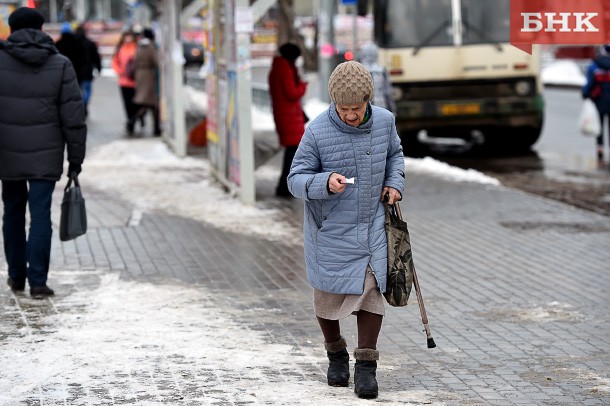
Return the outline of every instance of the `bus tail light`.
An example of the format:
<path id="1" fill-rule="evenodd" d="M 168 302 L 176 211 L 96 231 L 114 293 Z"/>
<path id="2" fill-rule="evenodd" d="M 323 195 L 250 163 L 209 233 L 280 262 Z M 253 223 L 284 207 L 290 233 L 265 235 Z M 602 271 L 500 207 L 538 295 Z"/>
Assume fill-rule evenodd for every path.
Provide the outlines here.
<path id="1" fill-rule="evenodd" d="M 391 69 L 389 72 L 390 75 L 394 76 L 403 75 L 403 70 L 401 69 Z"/>
<path id="2" fill-rule="evenodd" d="M 528 64 L 524 63 L 516 63 L 518 64 L 514 64 L 513 67 L 514 70 L 525 70 L 529 68 Z"/>

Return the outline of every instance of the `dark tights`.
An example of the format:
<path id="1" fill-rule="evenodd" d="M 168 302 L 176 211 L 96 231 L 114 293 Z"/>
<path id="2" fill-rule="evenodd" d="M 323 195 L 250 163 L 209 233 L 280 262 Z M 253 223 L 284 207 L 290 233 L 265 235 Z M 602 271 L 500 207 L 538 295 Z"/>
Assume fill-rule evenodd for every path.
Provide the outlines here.
<path id="1" fill-rule="evenodd" d="M 363 348 L 376 349 L 378 337 L 380 332 L 383 319 L 383 316 L 361 310 L 357 314 L 358 340 L 358 348 Z M 327 343 L 331 343 L 337 341 L 341 335 L 340 330 L 340 325 L 339 320 L 330 320 L 317 317 L 318 322 L 322 331 L 324 338 Z"/>

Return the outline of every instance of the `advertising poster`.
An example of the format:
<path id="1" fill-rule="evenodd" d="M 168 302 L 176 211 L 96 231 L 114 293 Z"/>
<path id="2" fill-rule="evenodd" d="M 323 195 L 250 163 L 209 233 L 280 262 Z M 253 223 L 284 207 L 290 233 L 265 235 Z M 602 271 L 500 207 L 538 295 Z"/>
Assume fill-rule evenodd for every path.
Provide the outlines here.
<path id="1" fill-rule="evenodd" d="M 228 178 L 227 157 L 228 153 L 227 126 L 227 120 L 226 118 L 228 106 L 228 90 L 227 71 L 225 65 L 218 65 L 217 81 L 218 85 L 217 90 L 217 94 L 219 110 L 216 116 L 217 122 L 216 120 L 218 139 L 217 147 L 216 170 L 226 179 Z"/>
<path id="2" fill-rule="evenodd" d="M 14 1 L 10 4 L 0 1 L 0 39 L 6 39 L 10 34 L 10 28 L 8 24 L 8 18 L 9 16 L 15 8 Z"/>
<path id="3" fill-rule="evenodd" d="M 229 171 L 228 176 L 229 180 L 233 182 L 237 185 L 240 185 L 240 168 L 239 145 L 238 118 L 236 113 L 237 111 L 237 76 L 235 71 L 228 71 L 228 97 L 226 122 L 228 137 L 228 167 Z"/>

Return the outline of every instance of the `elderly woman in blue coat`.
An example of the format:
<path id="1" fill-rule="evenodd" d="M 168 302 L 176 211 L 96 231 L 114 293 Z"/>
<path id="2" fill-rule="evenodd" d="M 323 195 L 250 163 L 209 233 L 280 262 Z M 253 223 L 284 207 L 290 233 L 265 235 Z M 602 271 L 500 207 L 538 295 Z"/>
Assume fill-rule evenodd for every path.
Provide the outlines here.
<path id="1" fill-rule="evenodd" d="M 379 353 L 376 348 L 384 314 L 384 300 L 382 294 L 386 288 L 387 256 L 387 243 L 384 225 L 385 214 L 383 200 L 387 199 L 392 204 L 401 200 L 404 187 L 404 159 L 400 140 L 397 133 L 393 114 L 385 109 L 371 105 L 374 90 L 372 76 L 363 65 L 355 61 L 349 61 L 338 65 L 329 78 L 328 89 L 332 102 L 327 110 L 312 121 L 305 131 L 292 164 L 288 179 L 289 190 L 296 197 L 305 200 L 304 221 L 304 248 L 308 280 L 314 289 L 314 309 L 324 337 L 329 364 L 327 379 L 330 386 L 348 386 L 350 376 L 347 343 L 341 335 L 339 320 L 353 314 L 357 317 L 358 347 L 354 350 L 355 366 L 354 377 L 355 393 L 362 398 L 375 398 L 378 394 L 376 372 Z"/>

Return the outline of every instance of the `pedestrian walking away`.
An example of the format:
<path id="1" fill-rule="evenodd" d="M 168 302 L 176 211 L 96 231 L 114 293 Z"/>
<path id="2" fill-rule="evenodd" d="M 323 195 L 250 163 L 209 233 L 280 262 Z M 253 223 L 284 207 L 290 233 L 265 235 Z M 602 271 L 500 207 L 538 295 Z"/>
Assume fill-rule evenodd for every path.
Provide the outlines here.
<path id="1" fill-rule="evenodd" d="M 291 193 L 305 201 L 304 232 L 304 248 L 308 280 L 314 289 L 313 298 L 315 313 L 323 334 L 329 363 L 326 380 L 330 386 L 348 386 L 350 374 L 346 339 L 342 338 L 339 320 L 356 313 L 358 345 L 355 351 L 354 391 L 360 398 L 375 398 L 378 394 L 376 375 L 378 358 L 377 343 L 384 314 L 384 300 L 382 294 L 386 288 L 387 266 L 387 244 L 383 198 L 391 205 L 401 200 L 404 188 L 404 157 L 393 114 L 385 109 L 371 104 L 374 89 L 372 76 L 360 62 L 350 61 L 338 65 L 330 76 L 328 87 L 331 103 L 328 109 L 313 120 L 308 126 L 298 147 L 288 178 L 288 186 Z"/>
<path id="2" fill-rule="evenodd" d="M 94 76 L 95 69 L 100 75 L 102 68 L 100 55 L 96 43 L 89 39 L 86 34 L 86 30 L 84 24 L 80 24 L 75 31 L 75 38 L 79 41 L 84 52 L 84 62 L 79 82 L 85 108 L 85 113 L 88 117 L 88 109 L 89 103 L 92 93 L 92 87 Z"/>
<path id="3" fill-rule="evenodd" d="M 135 124 L 135 117 L 139 107 L 134 103 L 133 99 L 135 95 L 135 56 L 137 48 L 136 35 L 133 31 L 128 30 L 123 32 L 115 50 L 112 60 L 112 66 L 118 77 L 118 82 L 120 89 L 126 116 L 126 130 L 129 135 L 133 135 Z"/>
<path id="4" fill-rule="evenodd" d="M 368 42 L 360 49 L 359 56 L 359 60 L 367 69 L 372 75 L 375 92 L 371 103 L 377 106 L 385 108 L 396 114 L 396 105 L 393 96 L 392 88 L 386 68 L 378 63 L 378 47 L 372 42 Z"/>
<path id="5" fill-rule="evenodd" d="M 70 23 L 66 22 L 61 25 L 61 35 L 55 45 L 58 51 L 69 59 L 73 66 L 77 79 L 80 83 L 85 62 L 85 51 L 80 41 L 76 37 L 72 30 Z"/>
<path id="6" fill-rule="evenodd" d="M 606 44 L 597 49 L 596 55 L 587 68 L 586 75 L 587 82 L 582 89 L 582 94 L 583 98 L 589 98 L 595 103 L 600 117 L 601 129 L 599 134 L 596 139 L 596 151 L 598 161 L 603 162 L 604 158 L 604 145 L 603 138 L 606 119 L 610 116 L 610 45 Z M 610 132 L 609 130 L 608 141 L 608 145 L 610 149 Z"/>
<path id="7" fill-rule="evenodd" d="M 307 90 L 307 83 L 301 80 L 295 62 L 302 53 L 296 44 L 286 43 L 279 48 L 279 56 L 274 57 L 269 75 L 269 89 L 271 97 L 274 121 L 280 144 L 284 149 L 284 156 L 281 175 L 276 190 L 276 195 L 280 197 L 291 197 L 287 183 L 287 177 L 295 154 L 305 128 L 306 116 L 302 108 L 301 99 Z"/>
<path id="8" fill-rule="evenodd" d="M 21 7 L 11 13 L 8 20 L 11 32 L 6 42 L 0 42 L 0 99 L 4 100 L 0 113 L 0 179 L 2 183 L 4 252 L 8 266 L 8 284 L 13 291 L 24 291 L 26 279 L 30 287 L 30 294 L 35 297 L 55 294 L 47 285 L 52 238 L 51 203 L 53 190 L 63 171 L 64 152 L 66 147 L 70 173 L 80 173 L 86 150 L 86 128 L 83 102 L 76 75 L 71 62 L 59 53 L 50 37 L 42 31 L 44 17 L 35 9 Z M 26 209 L 29 205 L 29 231 L 26 240 Z"/>
<path id="9" fill-rule="evenodd" d="M 159 112 L 159 64 L 157 47 L 155 41 L 155 35 L 153 30 L 149 28 L 145 28 L 142 32 L 142 38 L 139 40 L 135 57 L 135 76 L 136 90 L 134 98 L 134 103 L 138 106 L 138 110 L 134 118 L 136 121 L 144 118 L 148 110 L 152 111 L 154 127 L 153 132 L 153 136 L 160 136 L 161 132 Z"/>

